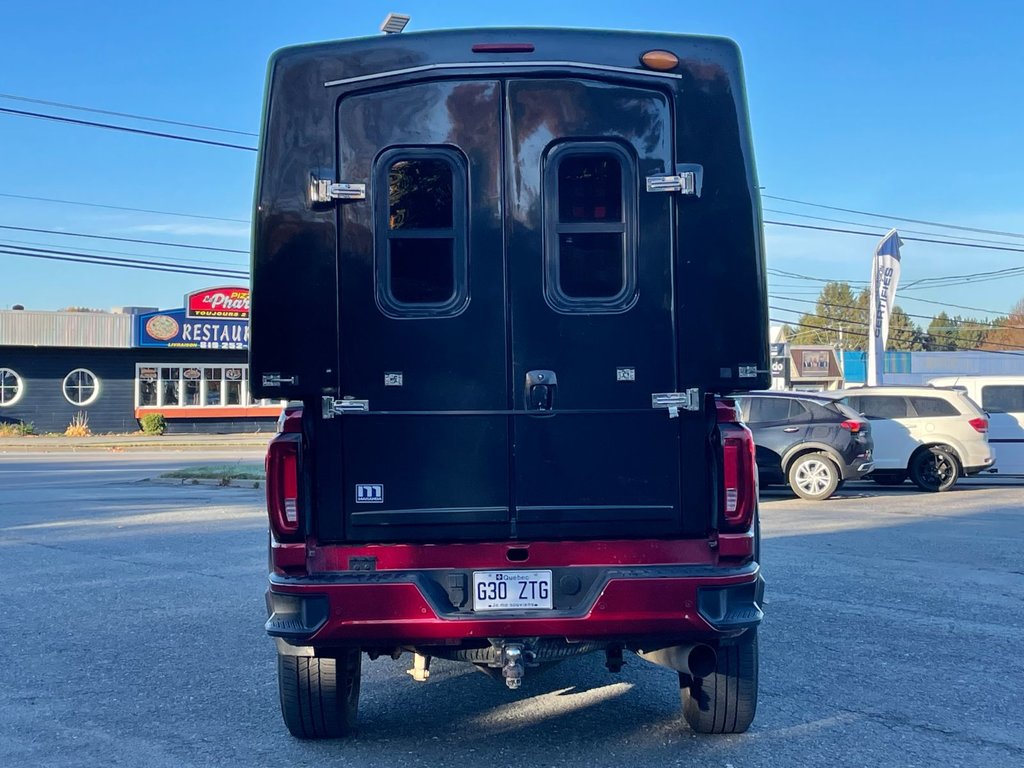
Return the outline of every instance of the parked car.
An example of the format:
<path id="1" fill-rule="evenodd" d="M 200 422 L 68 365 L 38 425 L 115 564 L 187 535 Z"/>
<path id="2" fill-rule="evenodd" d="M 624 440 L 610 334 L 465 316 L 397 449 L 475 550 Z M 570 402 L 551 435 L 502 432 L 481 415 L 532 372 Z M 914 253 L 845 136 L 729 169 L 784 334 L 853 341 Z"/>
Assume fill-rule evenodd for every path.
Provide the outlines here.
<path id="1" fill-rule="evenodd" d="M 988 443 L 998 447 L 998 471 L 1000 475 L 1024 475 L 1024 376 L 955 376 L 930 379 L 928 385 L 951 387 L 963 390 L 975 404 L 979 404 L 989 420 Z"/>
<path id="2" fill-rule="evenodd" d="M 859 480 L 873 469 L 871 426 L 847 406 L 825 393 L 753 392 L 737 398 L 743 419 L 753 433 L 756 450 L 756 461 L 762 485 L 788 484 L 799 497 L 811 500 L 826 500 L 847 480 Z"/>
<path id="3" fill-rule="evenodd" d="M 989 422 L 984 412 L 960 389 L 916 386 L 912 387 L 866 387 L 843 392 L 844 402 L 872 422 L 875 467 L 870 478 L 883 485 L 899 485 L 909 477 L 921 490 L 934 492 L 950 490 L 960 476 L 971 475 L 992 468 L 996 457 L 988 441 Z"/>

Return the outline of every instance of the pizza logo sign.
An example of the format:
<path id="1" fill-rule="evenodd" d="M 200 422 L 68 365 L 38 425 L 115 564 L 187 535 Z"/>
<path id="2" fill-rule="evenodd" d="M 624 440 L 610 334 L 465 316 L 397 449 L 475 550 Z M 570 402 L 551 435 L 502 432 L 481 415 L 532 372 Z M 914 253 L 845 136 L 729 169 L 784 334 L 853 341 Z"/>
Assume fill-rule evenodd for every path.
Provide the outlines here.
<path id="1" fill-rule="evenodd" d="M 250 308 L 250 292 L 248 288 L 234 287 L 220 287 L 193 292 L 186 296 L 186 314 L 190 318 L 248 319 Z"/>
<path id="2" fill-rule="evenodd" d="M 164 341 L 170 340 L 177 336 L 180 330 L 180 325 L 174 318 L 169 315 L 163 314 L 157 314 L 149 319 L 145 325 L 146 332 L 153 338 L 157 340 Z"/>

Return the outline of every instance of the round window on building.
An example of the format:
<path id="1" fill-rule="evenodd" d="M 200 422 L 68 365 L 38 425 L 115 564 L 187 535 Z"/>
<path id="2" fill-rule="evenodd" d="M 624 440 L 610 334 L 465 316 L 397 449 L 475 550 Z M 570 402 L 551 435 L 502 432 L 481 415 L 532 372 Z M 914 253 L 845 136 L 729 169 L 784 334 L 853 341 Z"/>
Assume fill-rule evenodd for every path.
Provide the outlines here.
<path id="1" fill-rule="evenodd" d="M 11 405 L 15 403 L 20 397 L 23 391 L 23 386 L 21 378 L 16 372 L 8 368 L 0 368 L 0 407 Z"/>
<path id="2" fill-rule="evenodd" d="M 70 404 L 81 406 L 88 405 L 96 399 L 99 393 L 99 382 L 97 378 L 92 372 L 85 369 L 75 369 L 66 376 L 63 383 L 63 394 Z"/>

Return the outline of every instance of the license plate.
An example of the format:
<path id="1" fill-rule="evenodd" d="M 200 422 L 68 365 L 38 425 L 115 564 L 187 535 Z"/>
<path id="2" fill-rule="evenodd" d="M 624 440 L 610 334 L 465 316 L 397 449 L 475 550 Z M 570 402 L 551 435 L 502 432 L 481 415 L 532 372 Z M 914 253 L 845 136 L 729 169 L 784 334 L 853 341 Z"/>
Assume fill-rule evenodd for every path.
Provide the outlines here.
<path id="1" fill-rule="evenodd" d="M 552 609 L 551 571 L 473 571 L 473 608 L 477 611 L 530 609 Z"/>

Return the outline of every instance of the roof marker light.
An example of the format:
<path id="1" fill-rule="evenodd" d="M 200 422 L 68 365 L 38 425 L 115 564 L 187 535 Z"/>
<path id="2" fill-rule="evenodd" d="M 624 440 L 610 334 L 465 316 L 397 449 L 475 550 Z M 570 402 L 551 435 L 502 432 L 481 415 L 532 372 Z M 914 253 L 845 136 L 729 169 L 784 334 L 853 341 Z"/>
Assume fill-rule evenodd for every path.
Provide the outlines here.
<path id="1" fill-rule="evenodd" d="M 405 29 L 411 18 L 408 14 L 389 13 L 381 25 L 380 30 L 386 34 L 395 34 L 400 33 Z"/>
<path id="2" fill-rule="evenodd" d="M 640 58 L 641 63 L 647 68 L 659 71 L 666 71 L 671 70 L 677 67 L 679 63 L 679 58 L 673 53 L 663 50 L 651 50 L 642 54 Z"/>

